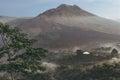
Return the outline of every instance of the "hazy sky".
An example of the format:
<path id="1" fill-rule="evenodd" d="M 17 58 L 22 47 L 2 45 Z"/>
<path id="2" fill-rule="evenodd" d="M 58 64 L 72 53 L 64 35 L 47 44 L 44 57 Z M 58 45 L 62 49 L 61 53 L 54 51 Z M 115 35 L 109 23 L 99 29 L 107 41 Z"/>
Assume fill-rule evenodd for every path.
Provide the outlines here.
<path id="1" fill-rule="evenodd" d="M 120 0 L 0 0 L 0 15 L 11 16 L 21 17 L 25 17 L 36 16 L 44 11 L 49 9 L 52 8 L 56 7 L 61 4 L 65 3 L 66 4 L 73 4 L 77 5 L 82 8 L 88 11 L 98 15 L 104 17 L 112 19 L 120 19 Z"/>

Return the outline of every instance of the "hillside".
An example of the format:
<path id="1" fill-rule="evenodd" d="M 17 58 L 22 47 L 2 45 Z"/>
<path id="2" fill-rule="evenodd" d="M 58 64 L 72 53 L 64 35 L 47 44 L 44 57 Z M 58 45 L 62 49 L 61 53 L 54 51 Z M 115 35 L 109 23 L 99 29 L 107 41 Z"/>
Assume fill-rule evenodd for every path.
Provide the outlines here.
<path id="1" fill-rule="evenodd" d="M 12 21 L 16 19 L 15 17 L 2 16 L 0 16 L 0 22 L 6 23 Z"/>

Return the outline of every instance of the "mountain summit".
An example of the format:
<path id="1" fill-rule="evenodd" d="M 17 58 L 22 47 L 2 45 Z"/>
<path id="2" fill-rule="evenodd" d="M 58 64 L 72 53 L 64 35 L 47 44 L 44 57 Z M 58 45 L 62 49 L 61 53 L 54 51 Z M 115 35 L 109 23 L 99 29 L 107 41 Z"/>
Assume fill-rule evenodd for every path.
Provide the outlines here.
<path id="1" fill-rule="evenodd" d="M 42 14 L 39 15 L 50 16 L 93 16 L 93 14 L 89 13 L 90 12 L 85 11 L 76 5 L 72 5 L 62 4 L 56 8 L 52 9 L 51 9 L 47 11 Z"/>

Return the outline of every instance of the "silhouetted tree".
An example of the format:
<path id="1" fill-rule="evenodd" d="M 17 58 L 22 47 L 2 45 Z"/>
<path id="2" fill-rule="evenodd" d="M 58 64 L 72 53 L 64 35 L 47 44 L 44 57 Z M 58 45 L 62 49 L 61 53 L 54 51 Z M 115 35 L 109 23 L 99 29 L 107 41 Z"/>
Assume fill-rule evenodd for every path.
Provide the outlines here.
<path id="1" fill-rule="evenodd" d="M 76 50 L 77 55 L 83 55 L 83 52 L 85 51 L 81 50 Z"/>
<path id="2" fill-rule="evenodd" d="M 113 49 L 111 53 L 111 57 L 112 55 L 113 57 L 118 55 L 118 51 L 115 49 Z"/>

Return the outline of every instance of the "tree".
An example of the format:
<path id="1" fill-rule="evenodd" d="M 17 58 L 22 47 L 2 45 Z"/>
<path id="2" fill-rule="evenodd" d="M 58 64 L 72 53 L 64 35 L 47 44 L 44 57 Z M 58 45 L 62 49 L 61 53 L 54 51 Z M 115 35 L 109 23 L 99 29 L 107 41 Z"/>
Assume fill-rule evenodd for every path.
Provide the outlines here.
<path id="1" fill-rule="evenodd" d="M 15 27 L 16 28 L 10 27 L 10 26 L 6 24 L 0 23 L 0 34 L 1 38 L 0 57 L 1 64 L 0 62 L 0 71 L 6 72 L 8 75 L 9 77 L 10 75 L 10 80 L 16 80 L 23 75 L 35 74 L 39 73 L 44 70 L 44 67 L 41 66 L 41 61 L 42 57 L 45 57 L 45 53 L 47 53 L 47 50 L 46 50 L 42 48 L 34 48 L 32 47 L 33 43 L 37 40 L 31 39 L 30 40 L 27 36 L 27 34 L 21 32 L 21 30 Z M 5 61 L 2 61 L 3 60 Z"/>
<path id="2" fill-rule="evenodd" d="M 83 52 L 83 50 L 78 50 L 80 49 L 76 50 L 77 55 L 83 55 L 84 50 Z"/>
<path id="3" fill-rule="evenodd" d="M 114 57 L 118 55 L 118 51 L 115 49 L 113 49 L 111 53 L 111 56 Z"/>

